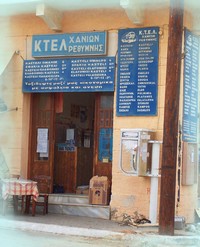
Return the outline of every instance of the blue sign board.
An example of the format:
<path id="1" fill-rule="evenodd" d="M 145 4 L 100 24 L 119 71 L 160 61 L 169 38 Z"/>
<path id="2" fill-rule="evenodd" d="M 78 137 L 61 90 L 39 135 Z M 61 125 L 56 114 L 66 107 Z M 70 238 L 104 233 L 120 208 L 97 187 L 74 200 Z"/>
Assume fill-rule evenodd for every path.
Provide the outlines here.
<path id="1" fill-rule="evenodd" d="M 197 142 L 197 135 L 198 113 L 198 86 L 199 64 L 199 37 L 195 35 L 191 32 L 189 30 L 185 29 L 185 38 L 184 40 L 185 44 L 185 48 L 184 71 L 184 78 L 183 101 L 183 127 L 182 137 L 183 141 L 188 142 Z"/>
<path id="2" fill-rule="evenodd" d="M 23 68 L 23 86 L 22 88 L 23 92 L 27 92 L 31 93 L 38 92 L 87 92 L 114 91 L 115 60 L 115 57 L 104 57 L 98 58 L 81 58 L 59 59 L 33 60 L 25 60 Z"/>
<path id="3" fill-rule="evenodd" d="M 117 91 L 117 116 L 148 116 L 157 114 L 157 102 L 158 80 L 158 64 L 159 32 L 159 27 L 148 27 L 144 28 L 140 28 L 126 29 L 119 30 L 118 39 L 118 68 Z"/>
<path id="4" fill-rule="evenodd" d="M 106 55 L 106 47 L 107 33 L 104 31 L 100 32 L 96 32 L 74 33 L 59 34 L 41 35 L 34 35 L 32 39 L 32 57 L 41 57 L 64 56 L 74 56 L 97 55 Z"/>

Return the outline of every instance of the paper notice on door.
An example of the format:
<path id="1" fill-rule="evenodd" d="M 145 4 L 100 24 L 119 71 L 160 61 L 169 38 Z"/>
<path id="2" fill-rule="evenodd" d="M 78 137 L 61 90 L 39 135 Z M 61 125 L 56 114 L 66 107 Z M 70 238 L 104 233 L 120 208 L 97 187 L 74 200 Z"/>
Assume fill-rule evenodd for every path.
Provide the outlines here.
<path id="1" fill-rule="evenodd" d="M 48 158 L 49 156 L 49 140 L 47 143 L 47 152 L 40 152 L 39 155 L 41 158 Z"/>
<path id="2" fill-rule="evenodd" d="M 38 140 L 48 140 L 48 128 L 38 128 L 37 139 Z"/>
<path id="3" fill-rule="evenodd" d="M 67 129 L 66 134 L 66 140 L 74 140 L 74 129 Z"/>
<path id="4" fill-rule="evenodd" d="M 48 129 L 46 128 L 38 128 L 37 137 L 37 152 L 40 153 L 47 153 L 48 151 Z"/>

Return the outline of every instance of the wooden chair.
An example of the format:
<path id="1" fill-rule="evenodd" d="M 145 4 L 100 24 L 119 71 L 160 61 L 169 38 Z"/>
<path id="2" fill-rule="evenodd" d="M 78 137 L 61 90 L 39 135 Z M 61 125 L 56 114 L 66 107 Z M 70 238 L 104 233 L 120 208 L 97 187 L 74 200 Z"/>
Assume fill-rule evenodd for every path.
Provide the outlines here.
<path id="1" fill-rule="evenodd" d="M 21 213 L 25 212 L 24 211 L 24 203 L 25 197 L 23 196 L 13 196 L 13 202 L 14 212 L 17 213 L 18 213 L 18 207 L 20 204 L 21 208 Z M 20 175 L 18 174 L 12 174 L 11 173 L 10 178 L 15 179 L 20 179 Z"/>
<path id="2" fill-rule="evenodd" d="M 38 189 L 39 193 L 38 201 L 36 201 L 32 200 L 32 208 L 33 206 L 32 212 L 32 216 L 34 216 L 36 211 L 36 207 L 38 206 L 43 207 L 43 215 L 48 214 L 48 197 L 50 192 L 51 184 L 51 177 L 49 176 L 40 175 L 33 178 L 33 180 L 37 182 Z"/>

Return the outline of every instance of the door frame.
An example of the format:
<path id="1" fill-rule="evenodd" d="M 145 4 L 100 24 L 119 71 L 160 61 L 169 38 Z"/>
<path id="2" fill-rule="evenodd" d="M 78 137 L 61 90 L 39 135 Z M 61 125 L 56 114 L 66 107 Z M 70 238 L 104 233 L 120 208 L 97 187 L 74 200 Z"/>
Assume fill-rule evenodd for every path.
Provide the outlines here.
<path id="1" fill-rule="evenodd" d="M 108 95 L 112 95 L 114 101 L 114 93 L 108 92 L 99 92 L 101 93 L 97 93 L 95 99 L 95 107 L 94 126 L 94 148 L 93 157 L 93 175 L 103 176 L 107 176 L 110 182 L 111 185 L 112 183 L 112 162 L 108 162 L 104 163 L 105 162 L 98 161 L 98 157 L 99 139 L 99 129 L 100 131 L 99 122 L 100 121 L 99 117 L 100 101 L 100 97 L 103 96 Z M 112 129 L 113 127 L 113 116 L 114 108 L 112 105 Z M 99 166 L 101 166 L 102 170 L 103 171 L 98 170 Z"/>
<path id="2" fill-rule="evenodd" d="M 35 162 L 43 164 L 45 161 L 38 161 L 34 159 L 35 154 L 34 149 L 35 145 L 34 141 L 36 141 L 36 137 L 35 136 L 37 127 L 33 125 L 34 118 L 33 114 L 37 114 L 36 111 L 34 113 L 33 110 L 35 106 L 34 103 L 35 98 L 40 96 L 37 96 L 42 94 L 40 93 L 36 93 L 38 94 L 33 93 L 35 94 L 31 94 L 30 107 L 30 116 L 29 131 L 28 154 L 29 152 L 28 159 L 28 163 L 27 176 L 29 179 L 33 179 L 32 174 L 32 170 Z M 50 125 L 51 131 L 49 128 L 49 155 L 48 159 L 49 165 L 49 174 L 43 174 L 51 177 L 51 187 L 50 192 L 54 191 L 53 190 L 53 179 L 54 173 L 53 175 L 54 167 L 54 155 L 55 135 L 55 120 L 54 122 L 55 116 L 55 99 L 54 101 L 55 96 L 54 93 L 47 93 L 45 94 L 49 94 L 51 108 L 50 106 L 51 116 L 51 121 Z"/>

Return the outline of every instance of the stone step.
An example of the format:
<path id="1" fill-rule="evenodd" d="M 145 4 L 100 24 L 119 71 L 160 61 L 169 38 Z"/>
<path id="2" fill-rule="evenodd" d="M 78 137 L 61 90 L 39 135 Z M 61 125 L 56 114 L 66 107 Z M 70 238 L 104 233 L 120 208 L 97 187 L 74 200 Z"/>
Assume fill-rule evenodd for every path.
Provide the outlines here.
<path id="1" fill-rule="evenodd" d="M 89 204 L 89 199 L 88 195 L 69 194 L 50 194 L 49 197 L 49 204 L 61 204 L 65 203 L 80 204 Z"/>
<path id="2" fill-rule="evenodd" d="M 67 215 L 84 216 L 88 217 L 106 219 L 110 219 L 110 208 L 109 206 L 99 205 L 93 205 L 89 204 L 89 202 L 88 195 L 67 194 L 50 194 L 49 197 L 49 212 L 52 213 L 63 214 Z"/>

